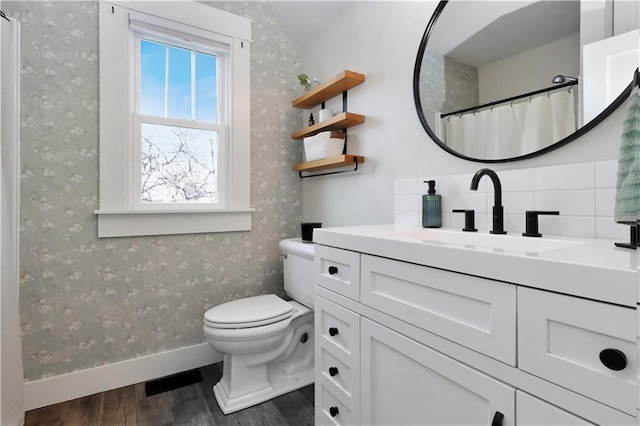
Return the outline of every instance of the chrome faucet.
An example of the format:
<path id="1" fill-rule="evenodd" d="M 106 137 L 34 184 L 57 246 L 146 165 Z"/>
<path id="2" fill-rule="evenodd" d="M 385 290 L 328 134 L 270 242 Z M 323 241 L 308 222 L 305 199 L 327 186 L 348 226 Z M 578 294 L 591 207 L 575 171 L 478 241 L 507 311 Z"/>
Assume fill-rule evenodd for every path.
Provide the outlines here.
<path id="1" fill-rule="evenodd" d="M 506 234 L 503 223 L 504 221 L 504 212 L 502 204 L 502 190 L 500 181 L 495 171 L 484 167 L 476 172 L 472 179 L 470 189 L 476 191 L 480 180 L 485 175 L 490 177 L 493 183 L 494 189 L 493 223 L 493 228 L 490 232 L 493 234 Z"/>

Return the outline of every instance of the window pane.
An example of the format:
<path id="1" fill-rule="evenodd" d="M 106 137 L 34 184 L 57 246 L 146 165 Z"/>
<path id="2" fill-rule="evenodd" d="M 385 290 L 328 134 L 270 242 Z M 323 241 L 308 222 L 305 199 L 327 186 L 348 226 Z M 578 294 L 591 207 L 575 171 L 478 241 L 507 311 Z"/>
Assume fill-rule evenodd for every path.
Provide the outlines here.
<path id="1" fill-rule="evenodd" d="M 141 88 L 140 110 L 142 114 L 160 116 L 164 116 L 165 110 L 166 49 L 166 45 L 145 40 L 141 40 L 140 50 L 141 84 Z"/>
<path id="2" fill-rule="evenodd" d="M 169 65 L 168 88 L 169 95 L 168 98 L 168 118 L 192 119 L 191 104 L 191 51 L 171 46 L 169 46 Z"/>
<path id="3" fill-rule="evenodd" d="M 196 121 L 209 122 L 217 123 L 217 57 L 212 55 L 197 52 L 195 55 L 196 66 L 195 75 L 195 117 Z"/>
<path id="4" fill-rule="evenodd" d="M 141 181 L 141 201 L 149 203 L 216 203 L 218 199 L 217 184 L 217 170 L 218 136 L 216 131 L 195 129 L 146 123 L 142 123 L 141 127 L 142 143 L 141 167 L 142 172 Z"/>

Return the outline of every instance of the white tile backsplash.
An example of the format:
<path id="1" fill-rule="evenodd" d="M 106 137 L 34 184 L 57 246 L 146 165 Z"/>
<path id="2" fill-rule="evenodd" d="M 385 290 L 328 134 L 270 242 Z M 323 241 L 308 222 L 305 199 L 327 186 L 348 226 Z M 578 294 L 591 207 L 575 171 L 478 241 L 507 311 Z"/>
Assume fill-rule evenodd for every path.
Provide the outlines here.
<path id="1" fill-rule="evenodd" d="M 478 187 L 478 191 L 471 191 L 470 187 L 473 176 L 473 174 L 465 174 L 461 175 L 451 175 L 449 183 L 450 187 L 448 192 L 452 194 L 458 193 L 479 192 L 487 192 L 488 181 L 490 181 L 490 178 L 485 176 L 481 178 Z"/>
<path id="2" fill-rule="evenodd" d="M 554 211 L 559 211 L 561 216 L 595 216 L 595 189 L 588 190 L 573 190 L 551 191 L 535 191 L 535 210 Z"/>
<path id="3" fill-rule="evenodd" d="M 524 191 L 522 192 L 504 192 L 502 195 L 502 202 L 505 215 L 513 215 L 524 214 L 525 211 L 535 209 L 535 197 L 533 191 Z M 493 206 L 493 201 L 490 199 L 490 205 Z"/>
<path id="4" fill-rule="evenodd" d="M 617 166 L 617 160 L 546 167 L 497 171 L 502 185 L 502 199 L 505 213 L 504 222 L 506 231 L 510 234 L 520 235 L 524 230 L 525 224 L 524 215 L 526 210 L 559 210 L 560 216 L 539 216 L 540 232 L 546 235 L 557 235 L 625 240 L 629 238 L 629 226 L 617 224 L 613 219 Z M 487 176 L 481 179 L 478 191 L 470 191 L 472 174 L 457 175 L 395 180 L 395 223 L 421 227 L 421 197 L 427 190 L 427 185 L 423 181 L 432 179 L 436 181 L 436 190 L 443 198 L 443 227 L 460 228 L 464 227 L 464 215 L 451 213 L 451 209 L 475 209 L 476 228 L 485 232 L 491 229 L 491 211 L 494 201 L 493 186 Z"/>
<path id="5" fill-rule="evenodd" d="M 596 216 L 614 216 L 615 205 L 616 189 L 596 189 Z"/>
<path id="6" fill-rule="evenodd" d="M 485 193 L 468 192 L 463 194 L 450 194 L 450 209 L 464 209 L 468 210 L 473 209 L 477 213 L 487 213 L 487 194 Z"/>
<path id="7" fill-rule="evenodd" d="M 539 232 L 544 235 L 559 235 L 590 238 L 595 238 L 596 234 L 595 229 L 595 216 L 561 216 L 539 216 Z"/>
<path id="8" fill-rule="evenodd" d="M 504 229 L 507 230 L 508 234 L 521 235 L 525 230 L 525 223 L 524 216 L 518 215 L 505 214 L 504 219 Z"/>
<path id="9" fill-rule="evenodd" d="M 630 238 L 630 228 L 629 226 L 616 223 L 613 216 L 596 216 L 596 234 L 597 238 L 615 239 L 624 242 L 629 242 Z"/>
<path id="10" fill-rule="evenodd" d="M 395 195 L 394 200 L 394 211 L 416 211 L 420 212 L 422 207 L 421 202 L 421 195 Z"/>
<path id="11" fill-rule="evenodd" d="M 596 163 L 596 189 L 608 188 L 612 189 L 616 188 L 617 177 L 618 161 L 616 160 L 609 161 L 605 161 Z"/>
<path id="12" fill-rule="evenodd" d="M 501 171 L 497 173 L 501 182 L 503 192 L 528 191 L 534 191 L 534 180 L 535 178 L 534 169 L 521 169 L 519 170 L 513 170 Z"/>
<path id="13" fill-rule="evenodd" d="M 394 223 L 400 225 L 412 226 L 419 227 L 421 226 L 421 216 L 420 212 L 400 211 L 394 211 Z"/>
<path id="14" fill-rule="evenodd" d="M 534 189 L 537 191 L 544 190 L 563 190 L 586 189 L 591 189 L 595 188 L 595 163 L 584 163 L 580 164 L 574 164 L 558 166 L 535 168 L 535 185 Z"/>

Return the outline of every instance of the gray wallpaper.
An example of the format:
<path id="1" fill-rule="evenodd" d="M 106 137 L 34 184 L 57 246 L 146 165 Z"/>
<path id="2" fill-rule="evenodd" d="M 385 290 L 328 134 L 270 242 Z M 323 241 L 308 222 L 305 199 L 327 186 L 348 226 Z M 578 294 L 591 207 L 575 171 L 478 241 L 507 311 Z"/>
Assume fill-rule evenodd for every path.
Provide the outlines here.
<path id="1" fill-rule="evenodd" d="M 290 107 L 291 99 L 299 94 L 300 47 L 293 42 L 261 2 L 217 2 L 212 5 L 253 20 L 252 58 L 251 203 L 255 209 L 252 232 L 107 239 L 98 239 L 95 210 L 98 206 L 98 10 L 96 2 L 2 2 L 3 9 L 22 22 L 22 145 L 21 292 L 20 301 L 25 379 L 33 380 L 207 341 L 201 330 L 203 312 L 213 305 L 240 297 L 282 291 L 282 269 L 278 246 L 279 239 L 298 236 L 301 217 L 301 184 L 290 166 L 301 159 L 301 146 L 289 137 L 301 124 L 301 115 Z"/>
<path id="2" fill-rule="evenodd" d="M 432 129 L 435 129 L 435 114 L 455 111 L 477 105 L 479 101 L 478 70 L 474 67 L 455 60 L 430 50 L 426 50 L 420 70 L 420 97 L 426 118 Z"/>

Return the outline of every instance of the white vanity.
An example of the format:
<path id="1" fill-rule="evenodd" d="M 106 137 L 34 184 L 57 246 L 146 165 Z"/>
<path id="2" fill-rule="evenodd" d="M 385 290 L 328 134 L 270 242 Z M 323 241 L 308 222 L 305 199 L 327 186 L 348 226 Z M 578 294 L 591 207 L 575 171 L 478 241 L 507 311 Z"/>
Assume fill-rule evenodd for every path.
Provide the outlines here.
<path id="1" fill-rule="evenodd" d="M 637 252 L 613 247 L 611 240 L 530 238 L 382 225 L 374 226 L 315 229 L 314 240 L 318 243 L 315 254 L 316 400 L 316 422 L 320 424 L 527 425 L 638 424 L 638 304 L 639 285 Z"/>

